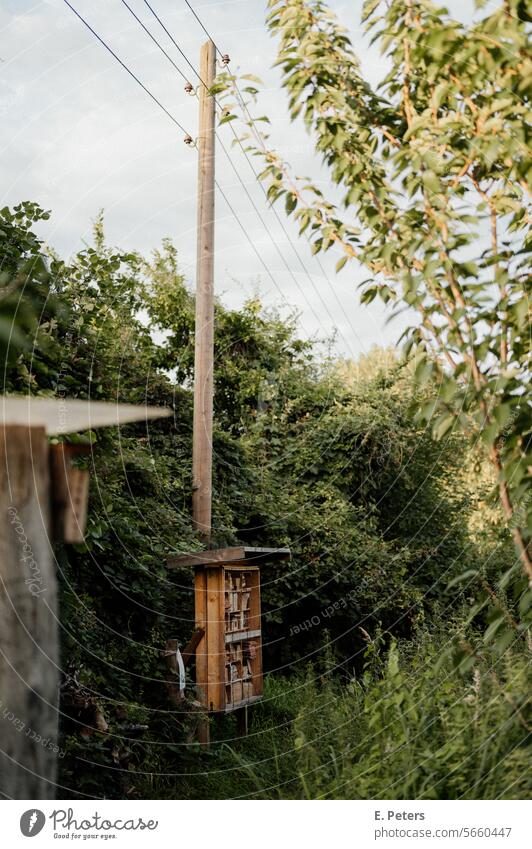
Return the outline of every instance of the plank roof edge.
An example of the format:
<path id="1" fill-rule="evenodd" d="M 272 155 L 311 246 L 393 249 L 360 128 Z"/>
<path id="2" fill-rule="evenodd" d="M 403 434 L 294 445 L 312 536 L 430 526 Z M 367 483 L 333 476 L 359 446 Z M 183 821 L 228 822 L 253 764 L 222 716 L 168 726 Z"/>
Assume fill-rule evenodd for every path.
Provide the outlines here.
<path id="1" fill-rule="evenodd" d="M 107 426 L 118 426 L 131 422 L 144 421 L 171 416 L 172 412 L 169 408 L 77 399 L 67 397 L 25 396 L 0 396 L 0 426 L 7 426 L 39 427 L 44 428 L 49 436 L 60 435 Z"/>
<path id="2" fill-rule="evenodd" d="M 179 555 L 170 555 L 167 559 L 167 567 L 171 569 L 191 566 L 214 565 L 220 565 L 242 561 L 252 565 L 260 561 L 286 559 L 290 558 L 290 548 L 271 548 L 240 545 L 236 546 Z"/>

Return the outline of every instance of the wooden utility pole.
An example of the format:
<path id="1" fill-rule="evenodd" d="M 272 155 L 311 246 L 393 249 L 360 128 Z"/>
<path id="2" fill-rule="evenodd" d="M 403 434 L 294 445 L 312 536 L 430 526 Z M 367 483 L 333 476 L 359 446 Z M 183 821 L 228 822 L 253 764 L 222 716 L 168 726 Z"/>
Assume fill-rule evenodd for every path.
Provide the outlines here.
<path id="1" fill-rule="evenodd" d="M 212 476 L 213 371 L 214 349 L 214 190 L 215 168 L 215 98 L 208 93 L 214 82 L 216 58 L 216 51 L 213 41 L 208 41 L 201 48 L 200 63 L 198 162 L 197 262 L 195 329 L 195 355 L 192 472 L 192 513 L 193 525 L 199 532 L 205 544 L 209 544 L 211 533 Z M 204 636 L 196 650 L 196 681 L 206 681 L 209 664 L 206 603 L 207 575 L 205 568 L 197 568 L 195 575 L 195 612 L 196 628 L 203 630 Z M 208 745 L 210 736 L 208 718 L 198 724 L 198 736 L 201 743 Z M 204 688 L 198 687 L 198 696 L 201 702 L 208 707 Z"/>
<path id="2" fill-rule="evenodd" d="M 216 57 L 216 50 L 212 41 L 208 41 L 201 47 L 200 64 L 198 162 L 197 264 L 195 331 L 195 361 L 192 469 L 193 479 L 192 505 L 194 526 L 200 533 L 205 543 L 209 543 L 211 531 L 213 383 L 214 333 L 214 189 L 215 167 L 215 98 L 208 93 L 214 82 Z"/>

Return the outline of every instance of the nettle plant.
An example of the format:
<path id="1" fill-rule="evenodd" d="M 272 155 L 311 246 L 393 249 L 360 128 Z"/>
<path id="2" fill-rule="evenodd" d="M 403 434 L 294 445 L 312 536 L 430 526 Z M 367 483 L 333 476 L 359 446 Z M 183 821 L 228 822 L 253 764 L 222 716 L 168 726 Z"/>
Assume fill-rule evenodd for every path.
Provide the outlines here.
<path id="1" fill-rule="evenodd" d="M 294 216 L 316 253 L 334 249 L 340 254 L 337 269 L 354 260 L 370 272 L 360 289 L 363 304 L 378 298 L 413 317 L 405 337 L 406 354 L 417 359 L 417 380 L 438 385 L 438 400 L 420 406 L 418 413 L 440 439 L 457 426 L 481 438 L 496 475 L 500 501 L 526 576 L 532 581 L 532 564 L 529 546 L 532 512 L 529 491 L 532 478 L 529 303 L 527 292 L 530 263 L 529 150 L 532 61 L 528 52 L 525 3 L 510 0 L 469 26 L 452 20 L 447 11 L 426 0 L 366 0 L 361 14 L 370 37 L 380 45 L 388 73 L 376 90 L 364 79 L 347 33 L 322 0 L 270 0 L 267 25 L 278 41 L 277 65 L 281 68 L 292 119 L 302 116 L 334 184 L 329 197 L 309 179 L 295 177 L 288 163 L 273 151 L 249 111 L 257 90 L 250 76 L 244 87 L 229 73 L 221 77 L 216 88 L 227 99 L 222 121 L 240 117 L 248 126 L 238 141 L 264 161 L 263 177 L 270 201 L 284 200 L 287 214 Z"/>

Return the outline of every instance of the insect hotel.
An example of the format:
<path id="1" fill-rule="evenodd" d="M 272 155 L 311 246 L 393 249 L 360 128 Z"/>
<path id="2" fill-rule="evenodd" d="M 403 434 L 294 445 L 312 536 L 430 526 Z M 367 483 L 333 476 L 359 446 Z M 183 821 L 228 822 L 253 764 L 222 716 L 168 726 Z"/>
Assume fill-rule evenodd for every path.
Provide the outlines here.
<path id="1" fill-rule="evenodd" d="M 226 713 L 245 707 L 261 698 L 263 685 L 260 581 L 260 564 L 289 557 L 289 549 L 264 548 L 245 546 L 237 546 L 168 558 L 169 569 L 195 566 L 195 616 L 198 641 L 195 649 L 196 665 L 196 691 L 200 702 L 211 712 Z"/>

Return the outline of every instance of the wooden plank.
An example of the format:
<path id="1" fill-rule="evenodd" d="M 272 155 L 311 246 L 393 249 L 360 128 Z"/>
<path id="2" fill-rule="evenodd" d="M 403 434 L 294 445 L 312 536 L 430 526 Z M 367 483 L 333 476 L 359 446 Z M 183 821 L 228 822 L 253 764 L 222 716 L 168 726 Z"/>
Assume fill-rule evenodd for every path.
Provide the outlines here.
<path id="1" fill-rule="evenodd" d="M 88 505 L 89 473 L 88 469 L 81 469 L 73 466 L 72 462 L 76 457 L 86 455 L 91 452 L 91 446 L 70 445 L 65 442 L 50 446 L 51 491 L 53 511 L 53 530 L 54 540 L 72 543 L 80 543 L 84 541 Z"/>
<path id="2" fill-rule="evenodd" d="M 172 555 L 167 558 L 167 567 L 171 569 L 191 566 L 212 565 L 224 565 L 233 562 L 241 568 L 248 565 L 253 565 L 253 561 L 261 562 L 265 560 L 286 559 L 290 558 L 290 548 L 272 548 L 245 546 L 243 545 L 180 555 Z"/>
<path id="3" fill-rule="evenodd" d="M 254 629 L 258 631 L 258 636 L 253 640 L 256 644 L 256 656 L 251 662 L 253 689 L 255 696 L 262 695 L 263 684 L 262 647 L 261 624 L 260 585 L 260 572 L 250 574 L 251 597 L 250 595 L 250 612 L 249 623 Z"/>
<path id="4" fill-rule="evenodd" d="M 285 559 L 289 558 L 291 553 L 289 548 L 283 547 L 268 547 L 244 546 L 245 554 L 246 559 L 253 560 L 254 558 L 258 559 L 267 558 L 274 558 Z"/>
<path id="5" fill-rule="evenodd" d="M 254 630 L 235 631 L 231 632 L 227 632 L 225 636 L 225 641 L 227 645 L 234 642 L 238 642 L 253 638 L 260 637 L 261 633 L 260 629 L 252 629 Z"/>
<path id="6" fill-rule="evenodd" d="M 207 602 L 206 617 L 208 625 L 207 664 L 207 695 L 206 704 L 209 711 L 221 711 L 224 705 L 225 667 L 224 622 L 224 580 L 223 569 L 210 569 L 206 571 Z"/>
<path id="7" fill-rule="evenodd" d="M 49 448 L 44 427 L 0 426 L 0 792 L 5 798 L 24 799 L 54 799 L 57 754 L 59 670 L 56 574 L 50 539 Z"/>
<path id="8" fill-rule="evenodd" d="M 236 718 L 237 732 L 238 736 L 243 737 L 248 736 L 248 717 L 247 704 L 245 706 L 235 710 Z"/>
<path id="9" fill-rule="evenodd" d="M 195 609 L 196 631 L 203 631 L 203 636 L 196 648 L 196 698 L 203 707 L 207 707 L 208 639 L 208 628 L 206 611 L 207 607 L 206 600 L 206 571 L 200 567 L 195 569 Z M 208 747 L 210 740 L 210 725 L 207 716 L 200 716 L 197 723 L 197 734 L 199 743 Z"/>
<path id="10" fill-rule="evenodd" d="M 175 568 L 206 565 L 210 563 L 220 565 L 229 560 L 237 560 L 242 559 L 245 555 L 244 548 L 241 546 L 238 547 L 226 548 L 168 557 L 167 562 L 168 568 Z"/>
<path id="11" fill-rule="evenodd" d="M 202 705 L 207 705 L 207 656 L 208 634 L 206 591 L 206 571 L 200 567 L 195 571 L 195 621 L 196 629 L 203 631 L 203 636 L 196 648 L 196 696 Z"/>
<path id="12" fill-rule="evenodd" d="M 229 713 L 247 705 L 254 703 L 262 699 L 262 695 L 255 695 L 239 701 L 226 706 L 224 712 Z"/>
<path id="13" fill-rule="evenodd" d="M 195 654 L 198 646 L 205 634 L 205 630 L 202 628 L 197 628 L 194 632 L 183 650 L 182 655 L 184 665 L 186 668 Z"/>

